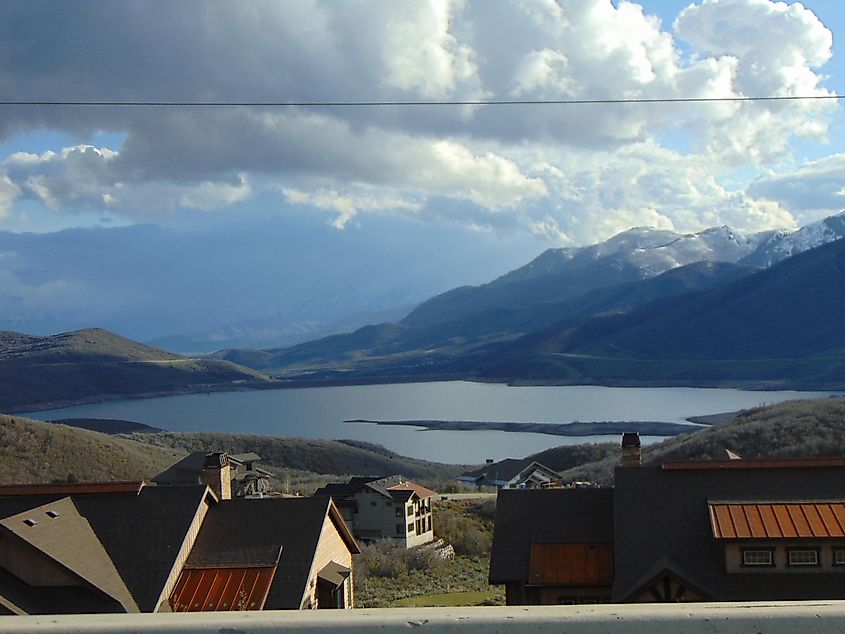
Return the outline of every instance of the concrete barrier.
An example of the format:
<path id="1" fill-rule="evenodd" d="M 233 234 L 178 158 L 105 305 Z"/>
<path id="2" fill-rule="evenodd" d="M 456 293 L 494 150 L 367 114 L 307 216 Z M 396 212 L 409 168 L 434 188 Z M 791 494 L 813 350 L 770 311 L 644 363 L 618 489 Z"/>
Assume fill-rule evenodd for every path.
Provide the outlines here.
<path id="1" fill-rule="evenodd" d="M 162 632 L 173 633 L 257 634 L 275 632 L 295 632 L 307 634 L 379 632 L 385 634 L 413 631 L 423 634 L 438 632 L 468 634 L 529 633 L 534 634 L 595 634 L 611 632 L 630 632 L 640 634 L 694 634 L 698 632 L 720 634 L 845 633 L 845 601 L 800 602 L 691 604 L 659 604 L 580 606 L 444 608 L 368 609 L 337 611 L 287 611 L 174 614 L 38 616 L 0 616 L 0 632 L 81 634 Z"/>

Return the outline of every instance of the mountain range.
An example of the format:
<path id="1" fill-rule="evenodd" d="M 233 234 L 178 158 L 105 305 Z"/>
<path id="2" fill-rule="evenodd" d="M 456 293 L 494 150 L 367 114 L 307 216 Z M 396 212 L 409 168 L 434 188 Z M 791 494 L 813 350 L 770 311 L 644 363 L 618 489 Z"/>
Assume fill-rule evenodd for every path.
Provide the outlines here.
<path id="1" fill-rule="evenodd" d="M 225 350 L 213 355 L 285 378 L 301 380 L 367 380 L 453 378 L 564 383 L 691 384 L 829 385 L 845 379 L 840 374 L 844 349 L 837 330 L 843 304 L 845 232 L 845 212 L 791 232 L 773 231 L 745 234 L 724 226 L 685 235 L 652 228 L 634 228 L 592 246 L 548 250 L 526 265 L 483 285 L 459 287 L 425 301 L 400 321 L 367 326 L 351 333 L 331 336 L 291 347 L 265 350 Z"/>

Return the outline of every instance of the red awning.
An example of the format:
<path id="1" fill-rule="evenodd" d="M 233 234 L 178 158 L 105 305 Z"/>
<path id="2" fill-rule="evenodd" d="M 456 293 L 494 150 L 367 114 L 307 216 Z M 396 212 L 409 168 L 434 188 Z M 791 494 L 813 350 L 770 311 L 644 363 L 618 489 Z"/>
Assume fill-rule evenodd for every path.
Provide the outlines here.
<path id="1" fill-rule="evenodd" d="M 710 518 L 714 537 L 718 539 L 829 538 L 845 538 L 845 502 L 751 503 L 735 503 L 729 502 L 709 503 Z"/>
<path id="2" fill-rule="evenodd" d="M 181 612 L 228 611 L 235 610 L 262 610 L 276 571 L 276 566 L 270 567 L 184 569 L 169 600 L 172 611 Z"/>

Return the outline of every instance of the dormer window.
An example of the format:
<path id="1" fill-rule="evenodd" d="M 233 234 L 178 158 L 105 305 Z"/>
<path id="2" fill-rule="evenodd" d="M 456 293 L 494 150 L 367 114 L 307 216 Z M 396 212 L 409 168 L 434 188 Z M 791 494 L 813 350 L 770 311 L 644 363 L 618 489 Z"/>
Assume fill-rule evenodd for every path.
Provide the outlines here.
<path id="1" fill-rule="evenodd" d="M 774 565 L 773 549 L 742 549 L 742 562 L 743 566 L 754 567 L 770 567 Z"/>
<path id="2" fill-rule="evenodd" d="M 819 551 L 816 549 L 787 549 L 787 561 L 789 566 L 819 566 Z"/>

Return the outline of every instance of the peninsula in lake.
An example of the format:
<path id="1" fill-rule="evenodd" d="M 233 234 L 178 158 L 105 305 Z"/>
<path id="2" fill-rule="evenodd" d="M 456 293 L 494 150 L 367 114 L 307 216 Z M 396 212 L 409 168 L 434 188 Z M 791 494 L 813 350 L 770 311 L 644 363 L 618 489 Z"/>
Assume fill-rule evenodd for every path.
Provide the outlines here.
<path id="1" fill-rule="evenodd" d="M 653 421 L 635 421 L 631 422 L 619 421 L 552 423 L 530 422 L 505 422 L 442 420 L 384 420 L 350 419 L 345 423 L 367 423 L 380 425 L 421 427 L 427 430 L 454 431 L 496 431 L 543 434 L 560 436 L 579 437 L 610 435 L 617 435 L 628 432 L 636 432 L 642 435 L 655 436 L 674 436 L 697 431 L 706 425 L 689 424 Z"/>

